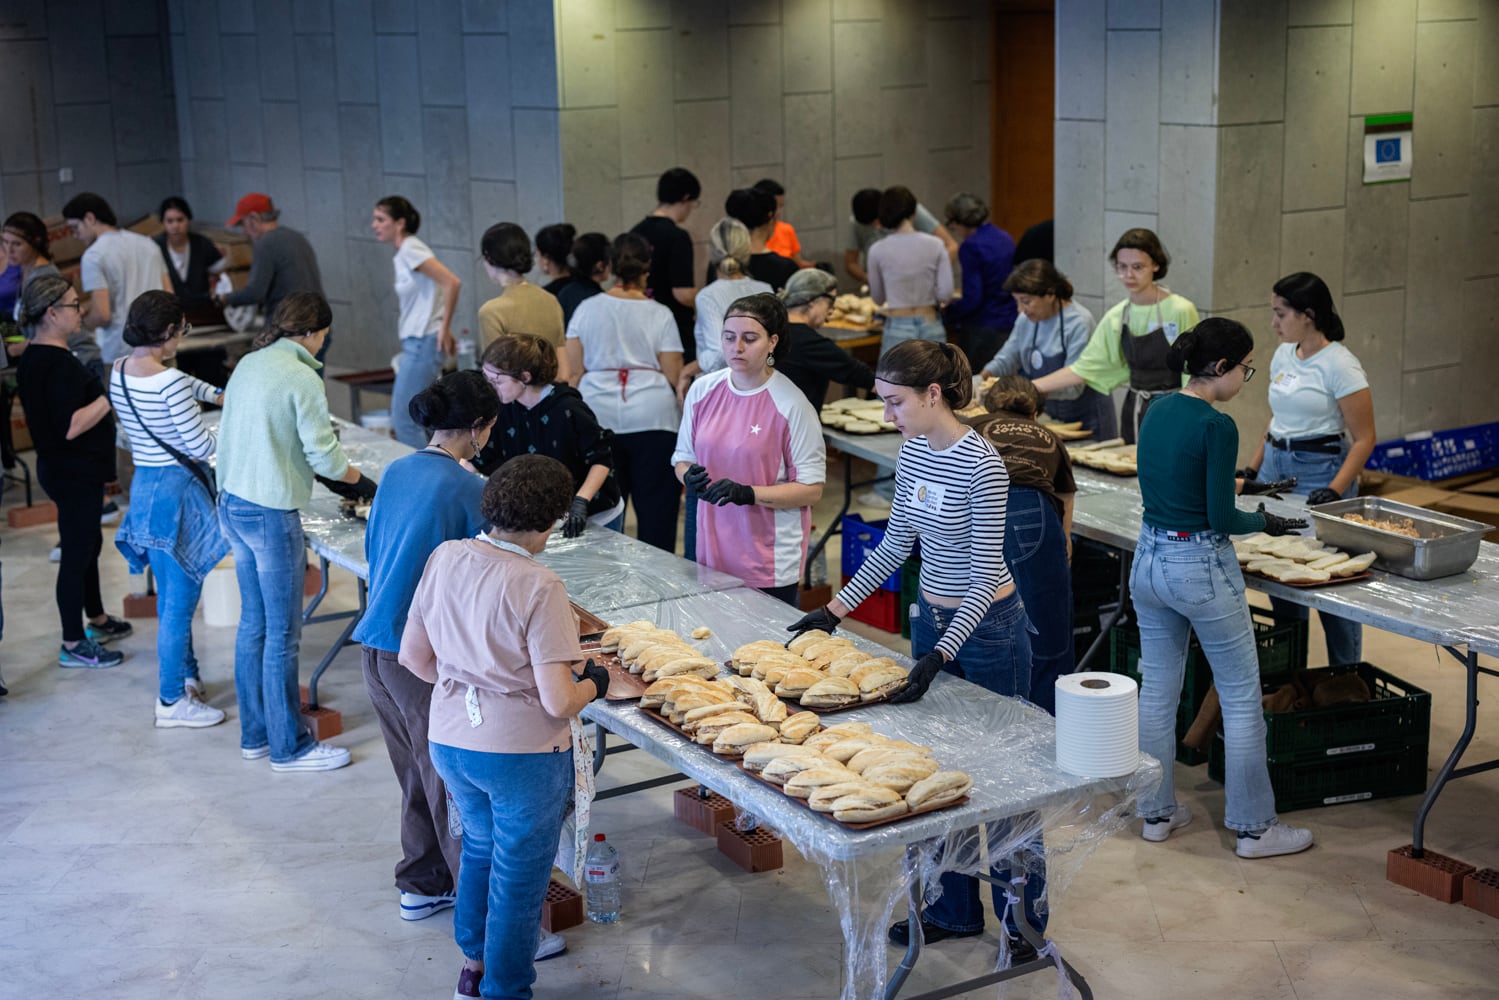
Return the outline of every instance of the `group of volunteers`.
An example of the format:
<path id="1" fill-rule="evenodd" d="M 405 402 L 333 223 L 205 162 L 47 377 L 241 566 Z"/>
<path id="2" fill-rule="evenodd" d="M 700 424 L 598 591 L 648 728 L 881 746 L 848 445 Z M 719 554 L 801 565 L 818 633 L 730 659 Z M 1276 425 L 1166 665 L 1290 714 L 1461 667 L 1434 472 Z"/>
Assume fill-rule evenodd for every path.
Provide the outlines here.
<path id="1" fill-rule="evenodd" d="M 858 192 L 845 267 L 884 307 L 883 348 L 873 370 L 821 335 L 839 290 L 830 271 L 805 259 L 774 180 L 732 192 L 708 234 L 709 270 L 700 286 L 685 222 L 702 195 L 697 177 L 678 167 L 659 178 L 656 208 L 630 231 L 612 237 L 559 222 L 535 234 L 503 221 L 482 234 L 481 259 L 500 294 L 481 306 L 477 369 L 443 372 L 461 282 L 418 236 L 418 209 L 398 195 L 373 205 L 372 231 L 393 248 L 400 356 L 392 413 L 396 436 L 416 450 L 384 468 L 377 486 L 347 459 L 331 420 L 320 368 L 334 316 L 320 290 L 296 286 L 309 269 L 301 235 L 278 225 L 268 197 L 247 195 L 231 221 L 256 230 L 255 293 L 268 310 L 264 327 L 222 390 L 170 366 L 197 310 L 229 301 L 201 287 L 216 263 L 182 199 L 149 265 L 97 195 L 64 210 L 83 240 L 85 298 L 48 263 L 45 227 L 23 212 L 4 221 L 5 251 L 21 273 L 13 313 L 26 338 L 16 373 L 44 490 L 58 503 L 61 666 L 113 667 L 130 625 L 105 613 L 99 586 L 101 504 L 114 475 L 117 422 L 136 469 L 116 545 L 135 569 L 152 568 L 159 596 L 157 726 L 199 728 L 220 723 L 193 655 L 192 616 L 207 572 L 232 551 L 242 610 L 233 652 L 242 756 L 281 771 L 333 770 L 350 762 L 349 750 L 316 741 L 299 718 L 298 672 L 306 550 L 299 514 L 319 481 L 342 496 L 368 502 L 369 606 L 357 628 L 366 685 L 402 792 L 399 916 L 415 920 L 453 906 L 462 997 L 530 997 L 534 961 L 562 952 L 565 941 L 540 929 L 542 901 L 573 790 L 588 770 L 577 714 L 609 687 L 608 672 L 584 659 L 561 578 L 534 560 L 553 532 L 622 531 L 631 506 L 640 540 L 672 552 L 685 492 L 686 555 L 795 606 L 827 457 L 817 411 L 832 383 L 877 394 L 902 438 L 885 538 L 836 597 L 790 627 L 834 629 L 921 545 L 919 591 L 911 612 L 913 671 L 895 703 L 919 700 L 942 672 L 1052 710 L 1055 679 L 1073 669 L 1070 553 L 1075 482 L 1064 445 L 1038 418 L 1079 421 L 1101 439 L 1120 430 L 1110 392 L 1127 386 L 1122 435 L 1137 444 L 1144 518 L 1130 583 L 1142 637 L 1141 748 L 1161 761 L 1166 779 L 1139 803 L 1145 840 L 1162 841 L 1191 819 L 1173 789 L 1174 727 L 1191 630 L 1202 641 L 1222 702 L 1227 756 L 1225 821 L 1245 858 L 1305 850 L 1312 833 L 1277 823 L 1268 774 L 1253 630 L 1229 533 L 1296 531 L 1304 522 L 1237 508 L 1235 495 L 1297 490 L 1318 504 L 1352 494 L 1375 437 L 1368 385 L 1321 278 L 1293 273 L 1272 288 L 1271 422 L 1250 466 L 1237 470 L 1238 430 L 1214 405 L 1234 397 L 1255 372 L 1253 337 L 1239 322 L 1209 317 L 1162 284 L 1170 259 L 1154 232 L 1129 229 L 1108 255 L 1128 295 L 1096 322 L 1048 258 L 1022 259 L 975 195 L 954 195 L 941 225 L 904 186 Z M 949 872 L 917 928 L 892 926 L 894 943 L 979 935 L 985 919 L 978 880 Z M 1020 859 L 993 859 L 998 875 L 1025 866 L 1024 919 L 1044 929 L 1045 864 L 1039 834 Z M 1359 626 L 1324 615 L 1332 663 L 1359 661 Z M 1014 958 L 1031 957 L 1001 891 L 994 893 Z M 959 418 L 977 393 L 975 373 L 990 377 L 981 418 Z M 216 427 L 198 404 L 223 407 Z"/>

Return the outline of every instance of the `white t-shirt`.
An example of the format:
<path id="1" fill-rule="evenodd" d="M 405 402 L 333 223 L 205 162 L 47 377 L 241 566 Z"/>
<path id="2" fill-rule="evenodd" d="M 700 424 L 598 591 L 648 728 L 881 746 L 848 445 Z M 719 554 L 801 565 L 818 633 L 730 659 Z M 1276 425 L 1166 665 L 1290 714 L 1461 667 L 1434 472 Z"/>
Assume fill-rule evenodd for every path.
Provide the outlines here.
<path id="1" fill-rule="evenodd" d="M 137 297 L 146 291 L 162 290 L 167 268 L 156 243 L 147 237 L 125 230 L 112 230 L 99 235 L 85 251 L 81 261 L 81 278 L 85 294 L 100 289 L 108 289 L 111 317 L 110 323 L 95 330 L 95 336 L 105 365 L 129 351 L 122 335 L 130 306 Z"/>
<path id="2" fill-rule="evenodd" d="M 672 313 L 666 306 L 649 299 L 625 299 L 605 293 L 590 297 L 578 305 L 567 328 L 567 338 L 581 341 L 585 362 L 578 389 L 602 426 L 621 434 L 648 431 L 678 431 L 679 415 L 675 390 L 659 367 L 658 353 L 681 353 L 682 344 Z"/>
<path id="3" fill-rule="evenodd" d="M 739 298 L 759 293 L 770 293 L 774 291 L 769 284 L 750 278 L 735 279 L 718 279 L 700 290 L 695 298 L 696 314 L 694 329 L 698 363 L 704 373 L 721 370 L 725 365 L 722 355 L 722 327 L 724 316 L 729 306 Z"/>
<path id="4" fill-rule="evenodd" d="M 436 258 L 430 248 L 421 240 L 414 236 L 405 236 L 394 257 L 395 289 L 399 301 L 400 315 L 398 329 L 401 340 L 435 335 L 440 331 L 444 302 L 444 291 L 434 280 L 416 271 L 423 263 Z"/>
<path id="5" fill-rule="evenodd" d="M 179 279 L 186 280 L 191 254 L 191 244 L 190 242 L 180 251 L 167 244 L 167 252 Z"/>
<path id="6" fill-rule="evenodd" d="M 1369 387 L 1366 376 L 1358 359 L 1341 342 L 1332 342 L 1305 361 L 1297 358 L 1295 344 L 1281 344 L 1272 356 L 1268 394 L 1272 417 L 1269 433 L 1276 438 L 1293 440 L 1342 434 L 1346 426 L 1337 400 Z"/>

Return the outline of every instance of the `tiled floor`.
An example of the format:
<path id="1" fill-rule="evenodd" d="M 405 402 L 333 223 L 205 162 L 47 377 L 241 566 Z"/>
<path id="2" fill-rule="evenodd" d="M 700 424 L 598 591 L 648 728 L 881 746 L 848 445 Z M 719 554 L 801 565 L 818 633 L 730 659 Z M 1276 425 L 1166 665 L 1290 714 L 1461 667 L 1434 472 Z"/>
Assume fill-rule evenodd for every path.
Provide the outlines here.
<path id="1" fill-rule="evenodd" d="M 353 767 L 327 774 L 272 774 L 265 763 L 239 760 L 231 678 L 232 629 L 198 629 L 211 700 L 231 713 L 229 724 L 204 731 L 152 729 L 154 621 L 137 621 L 122 668 L 96 673 L 57 668 L 51 528 L 4 532 L 5 624 L 0 663 L 12 692 L 0 709 L 0 995 L 41 999 L 449 997 L 459 963 L 447 914 L 414 925 L 399 921 L 390 872 L 397 853 L 397 792 L 351 649 L 328 672 L 324 699 L 343 713 Z M 1052 934 L 1102 998 L 1469 998 L 1499 996 L 1499 922 L 1465 907 L 1439 904 L 1384 881 L 1384 853 L 1408 841 L 1416 799 L 1406 798 L 1295 813 L 1287 819 L 1314 827 L 1318 846 L 1300 857 L 1241 862 L 1221 825 L 1222 791 L 1195 767 L 1179 771 L 1178 788 L 1198 817 L 1164 845 L 1146 844 L 1131 830 L 1105 841 L 1054 898 Z M 820 870 L 788 851 L 783 871 L 753 876 L 735 869 L 707 840 L 673 821 L 669 788 L 598 803 L 594 823 L 622 850 L 627 882 L 621 922 L 568 930 L 569 953 L 539 966 L 538 997 L 835 998 L 842 987 L 842 943 Z M 1499 866 L 1499 772 L 1457 781 L 1438 804 L 1428 828 L 1431 847 L 1483 866 Z M 1433 693 L 1433 767 L 1461 728 L 1462 672 L 1428 647 L 1370 631 L 1367 658 Z M 931 947 L 912 978 L 911 991 L 980 972 L 992 963 L 997 945 L 991 924 L 984 937 Z M 641 753 L 612 757 L 603 784 L 661 771 Z M 1499 756 L 1499 719 L 1490 700 L 1483 709 L 1474 759 Z M 122 562 L 107 545 L 103 564 L 108 602 L 115 610 L 127 583 Z M 1042 975 L 1010 987 L 1009 997 L 1055 996 L 1056 979 Z M 322 625 L 305 634 L 306 660 L 330 641 L 337 626 Z M 353 588 L 341 577 L 332 601 L 351 605 Z M 820 521 L 837 507 L 829 498 L 819 507 Z"/>

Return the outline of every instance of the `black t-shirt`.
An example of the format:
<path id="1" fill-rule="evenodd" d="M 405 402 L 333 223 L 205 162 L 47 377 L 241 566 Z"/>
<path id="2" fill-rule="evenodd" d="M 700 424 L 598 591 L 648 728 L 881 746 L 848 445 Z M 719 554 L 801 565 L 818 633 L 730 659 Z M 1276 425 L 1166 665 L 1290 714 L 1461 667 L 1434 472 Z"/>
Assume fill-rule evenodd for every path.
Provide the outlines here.
<path id="1" fill-rule="evenodd" d="M 836 381 L 851 389 L 873 389 L 875 377 L 873 370 L 847 353 L 843 348 L 805 324 L 789 323 L 787 329 L 789 344 L 785 357 L 776 362 L 776 368 L 793 381 L 816 409 L 825 403 L 829 381 Z"/>
<path id="2" fill-rule="evenodd" d="M 530 410 L 518 401 L 501 405 L 499 416 L 486 446 L 473 464 L 487 476 L 511 458 L 528 454 L 540 454 L 560 460 L 573 475 L 575 488 L 580 488 L 594 465 L 605 465 L 611 470 L 608 477 L 588 506 L 589 516 L 614 509 L 622 495 L 615 475 L 612 451 L 613 431 L 600 427 L 595 415 L 577 390 L 563 383 L 555 383 L 550 392 Z"/>
<path id="3" fill-rule="evenodd" d="M 777 253 L 768 251 L 758 254 L 752 254 L 749 259 L 748 276 L 769 285 L 777 292 L 782 290 L 799 268 L 795 261 Z M 705 274 L 705 285 L 710 284 L 717 279 L 716 266 L 710 263 Z"/>
<path id="4" fill-rule="evenodd" d="M 602 293 L 603 289 L 596 281 L 574 277 L 567 280 L 565 284 L 554 293 L 562 307 L 564 319 L 564 326 L 569 323 L 576 308 L 586 299 Z"/>
<path id="5" fill-rule="evenodd" d="M 21 354 L 17 368 L 19 394 L 29 430 L 36 447 L 40 474 L 101 483 L 111 482 L 115 477 L 115 423 L 108 412 L 97 424 L 71 441 L 66 438 L 75 411 L 89 405 L 104 394 L 101 384 L 67 349 L 31 342 Z"/>
<path id="6" fill-rule="evenodd" d="M 695 360 L 694 316 L 692 308 L 680 304 L 671 291 L 675 288 L 696 288 L 692 277 L 693 247 L 690 235 L 669 218 L 652 215 L 642 220 L 630 231 L 646 238 L 653 247 L 652 263 L 647 283 L 652 299 L 670 308 L 676 322 L 683 347 L 684 364 Z"/>

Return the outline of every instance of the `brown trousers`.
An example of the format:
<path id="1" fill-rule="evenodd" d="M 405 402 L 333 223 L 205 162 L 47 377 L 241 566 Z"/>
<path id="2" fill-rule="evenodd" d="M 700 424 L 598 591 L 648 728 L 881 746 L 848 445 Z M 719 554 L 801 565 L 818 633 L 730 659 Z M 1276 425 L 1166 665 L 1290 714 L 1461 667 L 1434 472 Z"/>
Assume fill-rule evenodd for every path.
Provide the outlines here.
<path id="1" fill-rule="evenodd" d="M 427 736 L 432 687 L 399 664 L 396 653 L 363 646 L 362 665 L 368 693 L 376 713 L 402 794 L 401 838 L 403 857 L 395 869 L 395 884 L 400 890 L 425 895 L 441 895 L 455 891 L 462 842 L 449 834 L 449 814 L 445 786 L 430 760 Z"/>

